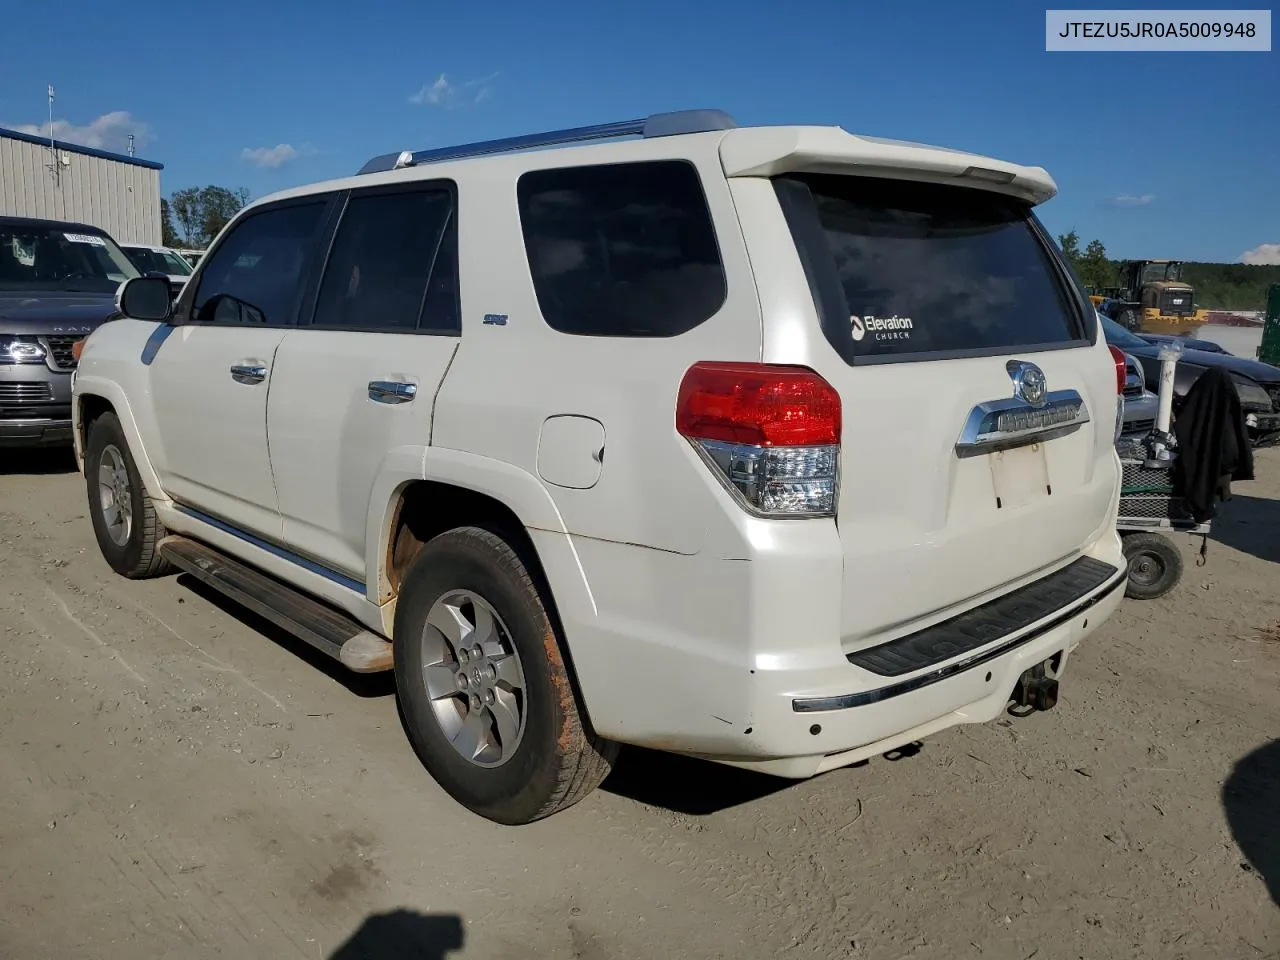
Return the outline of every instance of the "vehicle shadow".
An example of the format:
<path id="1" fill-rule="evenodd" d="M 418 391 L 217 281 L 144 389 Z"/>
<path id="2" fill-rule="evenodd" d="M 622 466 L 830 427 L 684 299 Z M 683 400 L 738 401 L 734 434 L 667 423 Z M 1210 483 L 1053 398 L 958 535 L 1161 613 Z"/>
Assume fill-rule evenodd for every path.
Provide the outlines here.
<path id="1" fill-rule="evenodd" d="M 54 475 L 76 472 L 78 468 L 72 447 L 62 447 L 36 448 L 8 448 L 0 447 L 0 476 L 11 475 Z"/>
<path id="2" fill-rule="evenodd" d="M 601 790 L 641 803 L 689 816 L 707 816 L 793 788 L 800 782 L 681 755 L 631 746 L 623 746 L 613 771 L 601 786 Z M 912 743 L 886 754 L 884 758 L 891 761 L 908 759 L 921 753 L 921 743 Z M 855 769 L 867 766 L 870 761 L 862 760 L 844 769 Z"/>
<path id="3" fill-rule="evenodd" d="M 1239 760 L 1222 788 L 1222 801 L 1233 837 L 1251 869 L 1260 874 L 1274 903 L 1280 908 L 1280 740 L 1274 740 Z"/>
<path id="4" fill-rule="evenodd" d="M 395 695 L 394 679 L 391 672 L 368 674 L 355 673 L 281 628 L 231 599 L 189 574 L 183 573 L 176 578 L 179 584 L 239 621 L 253 631 L 261 634 L 342 685 L 351 693 L 361 698 L 369 699 Z"/>
<path id="5" fill-rule="evenodd" d="M 613 770 L 600 787 L 604 791 L 648 805 L 691 816 L 705 816 L 760 799 L 786 789 L 793 781 L 671 753 L 624 745 Z"/>
<path id="6" fill-rule="evenodd" d="M 328 960 L 444 960 L 452 952 L 462 950 L 464 933 L 461 917 L 454 914 L 422 914 L 408 909 L 400 909 L 388 913 L 369 916 L 355 933 L 329 956 Z"/>
<path id="7" fill-rule="evenodd" d="M 1210 535 L 1211 539 L 1265 561 L 1280 563 L 1280 501 L 1233 494 L 1232 499 L 1221 505 L 1219 515 L 1214 519 Z"/>

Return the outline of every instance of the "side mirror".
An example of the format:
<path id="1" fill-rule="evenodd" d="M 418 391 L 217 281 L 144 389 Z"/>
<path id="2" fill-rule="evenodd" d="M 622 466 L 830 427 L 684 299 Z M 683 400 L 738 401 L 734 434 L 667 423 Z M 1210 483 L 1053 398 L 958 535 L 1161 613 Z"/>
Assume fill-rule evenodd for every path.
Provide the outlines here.
<path id="1" fill-rule="evenodd" d="M 163 275 L 149 275 L 128 280 L 121 287 L 117 296 L 117 307 L 125 316 L 141 320 L 165 322 L 170 318 L 172 307 L 172 297 L 168 278 Z"/>
<path id="2" fill-rule="evenodd" d="M 176 301 L 177 296 L 179 291 L 178 288 L 165 272 L 150 270 L 143 273 L 144 277 L 160 278 L 165 279 L 169 285 L 171 294 L 171 299 Z"/>

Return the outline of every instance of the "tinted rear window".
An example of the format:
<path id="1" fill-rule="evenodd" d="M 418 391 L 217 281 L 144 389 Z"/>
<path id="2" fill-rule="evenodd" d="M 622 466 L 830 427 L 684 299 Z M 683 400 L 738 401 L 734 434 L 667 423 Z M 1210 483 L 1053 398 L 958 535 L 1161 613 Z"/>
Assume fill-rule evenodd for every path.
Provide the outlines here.
<path id="1" fill-rule="evenodd" d="M 569 334 L 624 337 L 668 337 L 684 333 L 716 314 L 726 298 L 726 284 L 713 225 L 697 171 L 684 161 L 654 161 L 546 170 L 523 174 L 518 183 L 519 209 L 528 259 L 541 312 L 550 327 Z"/>
<path id="2" fill-rule="evenodd" d="M 1025 205 L 991 192 L 956 187 L 838 175 L 790 177 L 778 182 L 779 193 L 821 304 L 826 336 L 846 359 L 976 355 L 1066 344 L 1084 338 L 1069 292 Z"/>

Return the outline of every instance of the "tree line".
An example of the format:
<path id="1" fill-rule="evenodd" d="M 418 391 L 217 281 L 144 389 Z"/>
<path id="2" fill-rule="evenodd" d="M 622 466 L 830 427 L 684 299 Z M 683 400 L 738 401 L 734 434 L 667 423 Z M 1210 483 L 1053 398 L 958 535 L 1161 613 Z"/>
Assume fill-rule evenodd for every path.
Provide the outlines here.
<path id="1" fill-rule="evenodd" d="M 246 188 L 231 189 L 214 185 L 194 187 L 176 191 L 169 198 L 161 198 L 162 245 L 176 248 L 205 250 L 221 230 L 249 201 L 250 195 Z"/>
<path id="2" fill-rule="evenodd" d="M 1264 309 L 1270 284 L 1280 283 L 1280 265 L 1255 265 L 1199 262 L 1183 262 L 1183 279 L 1193 287 L 1198 306 L 1212 310 L 1255 311 Z M 1120 262 L 1109 259 L 1102 241 L 1095 239 L 1089 241 L 1082 250 L 1076 230 L 1057 236 L 1059 246 L 1085 285 L 1094 290 L 1120 286 Z"/>

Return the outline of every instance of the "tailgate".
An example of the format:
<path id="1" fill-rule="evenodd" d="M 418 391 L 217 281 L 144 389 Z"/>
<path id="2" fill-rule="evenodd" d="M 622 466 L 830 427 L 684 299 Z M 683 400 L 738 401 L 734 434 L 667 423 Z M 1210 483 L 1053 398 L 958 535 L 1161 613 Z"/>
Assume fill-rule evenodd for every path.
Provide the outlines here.
<path id="1" fill-rule="evenodd" d="M 801 254 L 829 350 L 813 350 L 810 365 L 840 392 L 843 414 L 840 487 L 836 518 L 845 557 L 841 634 L 847 652 L 870 645 L 986 599 L 1076 558 L 1104 526 L 1117 484 L 1113 443 L 1117 400 L 1115 368 L 1084 296 L 1025 202 L 982 189 L 835 174 L 802 174 L 775 179 L 775 190 Z"/>

